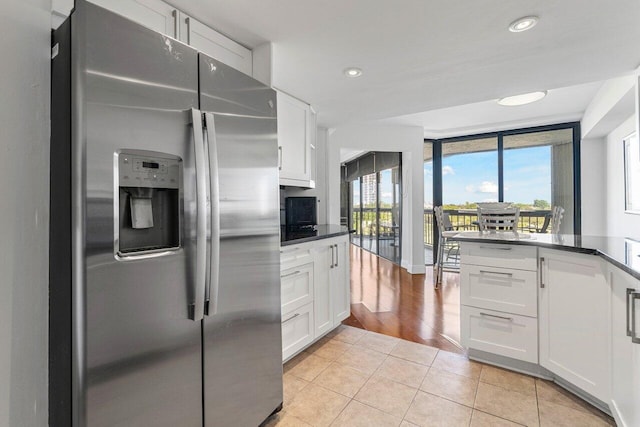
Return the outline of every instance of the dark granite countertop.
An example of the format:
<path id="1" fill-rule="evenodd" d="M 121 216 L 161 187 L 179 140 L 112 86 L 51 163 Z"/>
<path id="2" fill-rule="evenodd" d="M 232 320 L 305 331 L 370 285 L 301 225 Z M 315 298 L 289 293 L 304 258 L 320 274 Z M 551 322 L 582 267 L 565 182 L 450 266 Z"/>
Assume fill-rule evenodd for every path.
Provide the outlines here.
<path id="1" fill-rule="evenodd" d="M 519 233 L 507 232 L 483 233 L 475 231 L 469 231 L 458 234 L 448 239 L 464 242 L 478 242 L 503 243 L 519 245 L 529 245 L 588 254 L 598 255 L 640 280 L 640 241 L 628 238 L 620 237 L 557 234 Z"/>
<path id="2" fill-rule="evenodd" d="M 351 231 L 345 226 L 332 224 L 321 224 L 308 229 L 292 228 L 284 226 L 281 226 L 281 246 L 285 246 L 334 237 L 351 233 Z"/>

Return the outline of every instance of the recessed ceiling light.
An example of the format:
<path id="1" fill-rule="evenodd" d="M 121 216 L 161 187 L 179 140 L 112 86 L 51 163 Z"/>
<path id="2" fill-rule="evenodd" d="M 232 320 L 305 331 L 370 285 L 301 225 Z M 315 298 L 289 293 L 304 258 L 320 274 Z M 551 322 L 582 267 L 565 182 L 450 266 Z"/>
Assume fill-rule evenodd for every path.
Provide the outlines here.
<path id="1" fill-rule="evenodd" d="M 502 98 L 497 101 L 499 105 L 508 106 L 518 106 L 527 104 L 535 102 L 545 97 L 548 91 L 538 91 L 529 93 L 512 96 Z"/>
<path id="2" fill-rule="evenodd" d="M 354 78 L 359 77 L 362 75 L 362 71 L 360 68 L 354 67 L 350 67 L 343 70 L 344 74 L 348 77 Z"/>
<path id="3" fill-rule="evenodd" d="M 516 20 L 509 25 L 509 31 L 514 32 L 522 32 L 530 29 L 534 27 L 537 23 L 539 18 L 536 16 L 527 16 Z"/>

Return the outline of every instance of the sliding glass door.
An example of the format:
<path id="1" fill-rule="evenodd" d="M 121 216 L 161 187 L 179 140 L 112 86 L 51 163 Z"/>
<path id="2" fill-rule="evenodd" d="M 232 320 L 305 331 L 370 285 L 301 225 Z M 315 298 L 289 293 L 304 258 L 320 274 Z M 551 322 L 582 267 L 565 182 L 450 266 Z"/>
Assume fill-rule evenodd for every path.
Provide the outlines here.
<path id="1" fill-rule="evenodd" d="M 367 154 L 346 164 L 346 171 L 344 179 L 348 183 L 350 206 L 350 228 L 356 231 L 351 236 L 352 243 L 399 264 L 401 259 L 402 192 L 401 161 L 400 153 L 375 152 Z"/>
<path id="2" fill-rule="evenodd" d="M 522 129 L 508 130 L 479 135 L 450 138 L 439 140 L 425 140 L 424 151 L 425 213 L 425 264 L 433 264 L 432 252 L 437 245 L 432 218 L 432 206 L 442 205 L 448 214 L 454 228 L 460 230 L 475 230 L 477 202 L 498 201 L 510 202 L 519 206 L 521 211 L 518 227 L 520 232 L 549 232 L 549 219 L 552 206 L 560 206 L 565 210 L 560 226 L 560 233 L 580 234 L 580 168 L 579 155 L 580 129 L 579 122 Z"/>
<path id="3" fill-rule="evenodd" d="M 505 135 L 503 140 L 504 150 L 504 200 L 515 203 L 520 206 L 523 227 L 530 231 L 549 231 L 547 218 L 552 206 L 561 206 L 565 211 L 560 227 L 562 233 L 572 234 L 574 227 L 573 219 L 574 215 L 573 148 L 573 129 L 561 129 L 557 130 L 509 135 Z"/>
<path id="4" fill-rule="evenodd" d="M 449 215 L 450 221 L 457 230 L 466 230 L 473 229 L 477 217 L 476 212 L 477 202 L 497 202 L 499 197 L 498 148 L 498 142 L 496 137 L 489 137 L 453 142 L 442 143 L 442 206 Z"/>

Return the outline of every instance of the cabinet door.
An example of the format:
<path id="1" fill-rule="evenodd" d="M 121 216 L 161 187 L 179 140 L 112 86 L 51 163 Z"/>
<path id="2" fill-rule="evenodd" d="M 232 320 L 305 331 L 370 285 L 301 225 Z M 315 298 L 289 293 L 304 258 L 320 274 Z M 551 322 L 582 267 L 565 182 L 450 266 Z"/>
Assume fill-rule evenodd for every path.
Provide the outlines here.
<path id="1" fill-rule="evenodd" d="M 170 5 L 159 0 L 89 0 L 93 3 L 110 10 L 149 28 L 174 38 L 178 37 L 178 11 Z"/>
<path id="2" fill-rule="evenodd" d="M 604 402 L 608 402 L 610 395 L 610 292 L 602 268 L 601 260 L 594 255 L 571 254 L 541 250 L 541 279 L 539 293 L 539 304 L 540 364 L 565 380 Z"/>
<path id="3" fill-rule="evenodd" d="M 281 307 L 283 314 L 301 306 L 313 301 L 314 297 L 314 264 L 311 263 L 281 271 Z"/>
<path id="4" fill-rule="evenodd" d="M 310 109 L 309 105 L 279 91 L 277 96 L 278 122 L 278 138 L 280 155 L 279 164 L 281 185 L 288 185 L 309 187 L 311 178 L 310 163 Z"/>
<path id="5" fill-rule="evenodd" d="M 316 338 L 324 334 L 333 328 L 333 320 L 332 299 L 330 281 L 330 274 L 332 263 L 332 256 L 335 248 L 325 240 L 321 240 L 316 243 L 317 247 L 314 250 L 315 290 L 314 297 L 315 325 L 315 336 Z"/>
<path id="6" fill-rule="evenodd" d="M 252 75 L 252 52 L 248 49 L 205 25 L 193 18 L 181 12 L 180 17 L 180 40 L 211 57 L 232 67 L 250 76 Z"/>
<path id="7" fill-rule="evenodd" d="M 334 325 L 338 325 L 342 321 L 350 316 L 350 296 L 351 292 L 350 285 L 350 269 L 349 246 L 348 235 L 334 240 L 333 239 L 335 251 L 335 261 L 330 272 L 333 305 L 334 321 Z"/>
<path id="8" fill-rule="evenodd" d="M 291 312 L 282 314 L 282 331 L 283 361 L 287 360 L 310 344 L 314 341 L 314 308 L 312 302 Z"/>
<path id="9" fill-rule="evenodd" d="M 610 284 L 612 292 L 611 311 L 612 317 L 611 328 L 612 340 L 612 382 L 611 410 L 619 425 L 626 427 L 640 426 L 640 381 L 640 344 L 634 344 L 631 337 L 627 333 L 630 328 L 630 321 L 632 304 L 626 289 L 632 289 L 640 293 L 640 281 L 621 271 L 612 267 L 610 277 Z M 637 300 L 635 305 L 636 313 L 636 319 L 640 319 L 640 305 Z"/>

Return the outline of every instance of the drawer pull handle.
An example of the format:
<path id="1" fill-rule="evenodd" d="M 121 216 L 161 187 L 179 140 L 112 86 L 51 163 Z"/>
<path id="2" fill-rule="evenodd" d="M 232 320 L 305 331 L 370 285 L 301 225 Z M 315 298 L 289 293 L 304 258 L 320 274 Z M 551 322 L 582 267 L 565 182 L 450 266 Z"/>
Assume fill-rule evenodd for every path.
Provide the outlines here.
<path id="1" fill-rule="evenodd" d="M 479 313 L 481 314 L 479 315 L 488 317 L 497 318 L 503 320 L 507 320 L 511 322 L 513 321 L 513 318 L 504 316 L 495 315 L 482 312 Z"/>
<path id="2" fill-rule="evenodd" d="M 283 324 L 288 322 L 292 320 L 300 315 L 300 313 L 297 313 L 287 319 L 281 322 Z"/>
<path id="3" fill-rule="evenodd" d="M 281 278 L 284 278 L 297 275 L 301 273 L 301 271 L 297 270 L 295 271 L 294 272 L 283 275 L 281 275 Z"/>
<path id="4" fill-rule="evenodd" d="M 635 291 L 635 289 L 631 288 L 627 288 L 626 291 L 626 320 L 627 328 L 626 335 L 631 337 L 633 335 L 632 332 L 630 325 L 630 304 L 630 298 L 628 297 L 632 296 Z"/>
<path id="5" fill-rule="evenodd" d="M 539 263 L 540 265 L 540 288 L 545 288 L 545 285 L 543 276 L 544 270 L 544 264 L 545 260 L 544 257 L 540 257 Z"/>
<path id="6" fill-rule="evenodd" d="M 509 251 L 513 249 L 510 247 L 502 247 L 484 246 L 480 246 L 481 249 L 500 250 L 507 251 Z"/>
<path id="7" fill-rule="evenodd" d="M 631 338 L 632 342 L 636 344 L 640 344 L 640 337 L 638 337 L 635 329 L 636 325 L 636 307 L 635 302 L 640 299 L 640 292 L 632 292 L 631 295 Z"/>
<path id="8" fill-rule="evenodd" d="M 501 272 L 490 271 L 484 270 L 480 270 L 480 274 L 484 274 L 499 275 L 509 277 L 513 277 L 513 273 Z"/>

